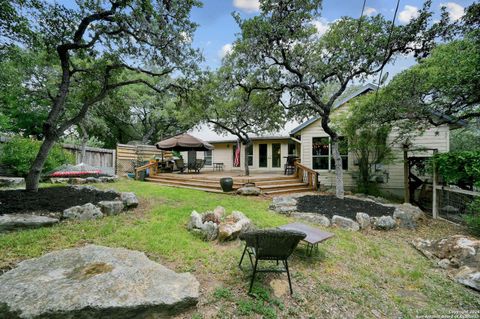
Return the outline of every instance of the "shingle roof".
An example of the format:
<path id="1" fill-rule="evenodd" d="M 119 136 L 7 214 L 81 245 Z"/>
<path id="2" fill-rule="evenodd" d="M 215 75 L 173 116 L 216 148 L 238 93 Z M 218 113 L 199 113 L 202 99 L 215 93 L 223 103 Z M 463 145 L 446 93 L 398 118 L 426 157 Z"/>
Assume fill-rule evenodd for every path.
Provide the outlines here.
<path id="1" fill-rule="evenodd" d="M 337 108 L 346 103 L 350 100 L 362 94 L 369 91 L 373 91 L 377 89 L 377 86 L 371 83 L 369 83 L 355 91 L 350 94 L 344 98 L 334 103 L 333 108 L 333 109 Z M 290 132 L 290 135 L 293 135 L 297 133 L 316 121 L 322 117 L 318 116 L 312 118 L 301 124 L 295 128 Z"/>

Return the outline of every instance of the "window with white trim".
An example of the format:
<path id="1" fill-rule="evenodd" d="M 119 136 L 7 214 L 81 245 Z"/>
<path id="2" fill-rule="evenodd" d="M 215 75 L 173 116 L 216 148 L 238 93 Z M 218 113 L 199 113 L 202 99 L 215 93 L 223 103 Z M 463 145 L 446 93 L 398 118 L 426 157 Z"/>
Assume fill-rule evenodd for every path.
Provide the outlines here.
<path id="1" fill-rule="evenodd" d="M 209 151 L 204 151 L 204 155 L 205 165 L 209 165 L 208 166 L 212 165 L 212 150 L 207 150 Z"/>
<path id="2" fill-rule="evenodd" d="M 334 160 L 332 154 L 332 148 L 331 139 L 328 137 L 312 137 L 312 169 L 331 170 L 335 169 L 335 165 Z M 339 137 L 339 150 L 342 160 L 342 165 L 344 170 L 348 170 L 348 140 L 344 137 Z"/>

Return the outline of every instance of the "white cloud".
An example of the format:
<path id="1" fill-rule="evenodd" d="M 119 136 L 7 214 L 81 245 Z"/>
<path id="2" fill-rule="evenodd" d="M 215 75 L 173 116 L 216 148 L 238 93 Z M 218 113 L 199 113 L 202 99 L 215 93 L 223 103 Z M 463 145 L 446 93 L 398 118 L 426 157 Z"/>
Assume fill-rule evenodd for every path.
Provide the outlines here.
<path id="1" fill-rule="evenodd" d="M 260 9 L 260 4 L 259 0 L 234 0 L 233 3 L 234 7 L 238 8 L 239 9 L 248 13 L 258 12 Z"/>
<path id="2" fill-rule="evenodd" d="M 414 6 L 409 5 L 405 5 L 404 8 L 404 10 L 399 13 L 399 17 L 398 18 L 400 22 L 404 23 L 408 23 L 411 19 L 416 18 L 419 16 L 418 8 Z"/>
<path id="3" fill-rule="evenodd" d="M 231 52 L 233 47 L 231 43 L 226 43 L 228 44 L 223 45 L 221 49 L 219 50 L 218 54 L 220 58 L 223 58 Z"/>
<path id="4" fill-rule="evenodd" d="M 327 20 L 322 18 L 315 20 L 311 23 L 316 27 L 318 33 L 320 36 L 326 33 L 326 32 L 329 28 L 329 24 Z"/>
<path id="5" fill-rule="evenodd" d="M 446 7 L 446 11 L 447 11 L 451 20 L 455 21 L 460 19 L 464 14 L 464 8 L 460 5 L 454 2 L 449 2 L 447 3 L 441 3 L 440 7 Z"/>
<path id="6" fill-rule="evenodd" d="M 379 12 L 374 8 L 372 7 L 365 7 L 364 12 L 363 10 L 363 15 L 370 16 L 375 14 Z"/>

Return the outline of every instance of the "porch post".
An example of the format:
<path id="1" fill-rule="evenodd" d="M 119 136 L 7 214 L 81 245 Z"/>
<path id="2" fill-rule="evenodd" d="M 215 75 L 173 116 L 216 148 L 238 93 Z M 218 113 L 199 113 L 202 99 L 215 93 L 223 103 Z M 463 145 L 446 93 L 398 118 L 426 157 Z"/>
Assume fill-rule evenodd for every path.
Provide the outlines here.
<path id="1" fill-rule="evenodd" d="M 410 198 L 409 179 L 409 172 L 408 153 L 408 145 L 404 144 L 403 148 L 403 152 L 404 172 L 404 176 L 403 180 L 404 188 L 404 202 L 406 203 L 410 203 Z"/>
<path id="2" fill-rule="evenodd" d="M 436 161 L 432 161 L 433 177 L 432 185 L 433 189 L 432 196 L 432 216 L 434 219 L 438 218 L 438 214 L 437 197 L 437 189 L 438 175 L 437 168 L 435 162 Z M 438 152 L 437 148 L 433 151 L 433 155 L 435 158 L 435 156 Z"/>

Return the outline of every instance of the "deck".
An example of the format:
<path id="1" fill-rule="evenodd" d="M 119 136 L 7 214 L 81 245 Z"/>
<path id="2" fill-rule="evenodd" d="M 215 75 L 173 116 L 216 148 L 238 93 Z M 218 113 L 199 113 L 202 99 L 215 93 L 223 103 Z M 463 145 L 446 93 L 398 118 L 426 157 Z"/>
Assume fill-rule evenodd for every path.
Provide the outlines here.
<path id="1" fill-rule="evenodd" d="M 235 190 L 241 187 L 246 183 L 255 183 L 256 187 L 260 188 L 265 195 L 275 195 L 299 192 L 308 192 L 313 190 L 308 184 L 303 182 L 296 175 L 285 175 L 278 173 L 253 173 L 249 176 L 242 175 L 242 172 L 228 172 L 226 171 L 214 172 L 203 171 L 197 174 L 191 173 L 161 173 L 146 178 L 147 181 L 156 183 L 161 185 L 193 189 L 205 191 L 222 193 L 223 192 L 220 186 L 220 179 L 224 177 L 232 177 L 234 181 L 233 189 Z"/>

